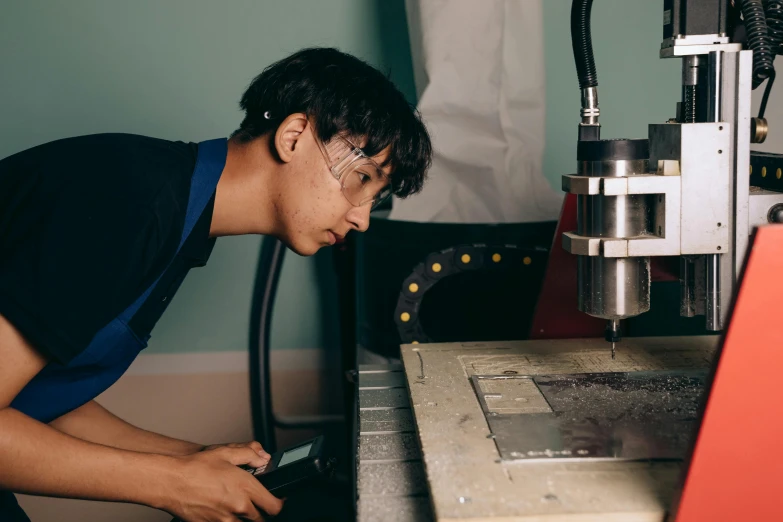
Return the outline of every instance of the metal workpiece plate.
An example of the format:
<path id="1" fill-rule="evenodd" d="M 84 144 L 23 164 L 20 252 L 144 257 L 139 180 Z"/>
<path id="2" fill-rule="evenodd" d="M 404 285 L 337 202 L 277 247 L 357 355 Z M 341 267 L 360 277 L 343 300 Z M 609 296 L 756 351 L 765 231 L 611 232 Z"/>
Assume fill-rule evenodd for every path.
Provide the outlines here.
<path id="1" fill-rule="evenodd" d="M 359 500 L 357 517 L 360 522 L 430 522 L 434 520 L 429 497 L 362 497 Z"/>
<path id="2" fill-rule="evenodd" d="M 381 463 L 362 463 L 359 468 L 358 485 L 362 498 L 373 496 L 399 497 L 406 496 L 428 496 L 428 490 L 423 465 L 419 459 L 415 461 L 408 461 Z"/>
<path id="3" fill-rule="evenodd" d="M 360 410 L 369 409 L 387 409 L 409 407 L 410 403 L 407 390 L 404 388 L 393 388 L 391 389 L 371 389 L 359 391 L 359 404 Z"/>
<path id="4" fill-rule="evenodd" d="M 359 450 L 358 452 L 360 460 L 363 466 L 369 461 L 396 461 L 420 459 L 421 455 L 418 443 L 416 439 L 416 434 L 412 433 L 396 433 L 392 434 L 382 434 L 360 435 L 359 440 Z"/>
<path id="5" fill-rule="evenodd" d="M 623 459 L 627 460 L 684 459 L 697 429 L 697 420 L 705 385 L 706 371 L 659 371 L 646 372 L 549 375 L 525 377 L 494 377 L 474 376 L 472 380 L 500 455 L 505 460 L 558 459 Z M 505 390 L 505 403 L 521 398 L 527 402 L 533 393 L 527 389 L 522 397 L 514 391 L 533 386 L 550 408 L 549 412 L 537 413 L 534 408 L 513 410 L 508 413 L 493 408 L 492 403 L 501 394 L 487 393 L 488 383 L 494 388 Z M 506 383 L 516 383 L 525 383 L 515 388 Z"/>
<path id="6" fill-rule="evenodd" d="M 359 414 L 360 430 L 360 434 L 380 434 L 394 432 L 412 432 L 415 428 L 412 411 L 410 408 L 401 408 L 397 409 L 371 410 L 360 410 Z"/>
<path id="7" fill-rule="evenodd" d="M 402 372 L 368 372 L 366 373 L 360 372 L 358 378 L 360 390 L 371 389 L 396 388 L 405 388 L 405 374 Z"/>
<path id="8" fill-rule="evenodd" d="M 516 378 L 509 376 L 473 376 L 472 381 L 479 400 L 486 415 L 513 414 L 552 413 L 552 409 L 544 396 L 531 378 Z"/>
<path id="9" fill-rule="evenodd" d="M 510 376 L 544 378 L 548 384 L 532 388 L 529 382 L 516 387 L 490 383 L 482 395 L 496 395 L 485 403 L 487 409 L 494 409 L 495 417 L 523 417 L 551 415 L 559 409 L 570 412 L 584 406 L 584 399 L 567 399 L 572 388 L 556 386 L 563 375 L 591 373 L 617 373 L 703 370 L 710 367 L 718 340 L 715 336 L 626 338 L 618 347 L 616 360 L 603 339 L 589 339 L 459 343 L 434 343 L 401 347 L 418 437 L 435 515 L 437 522 L 492 522 L 499 520 L 522 522 L 643 522 L 664 522 L 681 470 L 681 462 L 668 460 L 633 460 L 592 458 L 572 459 L 553 458 L 503 460 L 470 376 Z M 570 400 L 575 408 L 566 406 Z"/>

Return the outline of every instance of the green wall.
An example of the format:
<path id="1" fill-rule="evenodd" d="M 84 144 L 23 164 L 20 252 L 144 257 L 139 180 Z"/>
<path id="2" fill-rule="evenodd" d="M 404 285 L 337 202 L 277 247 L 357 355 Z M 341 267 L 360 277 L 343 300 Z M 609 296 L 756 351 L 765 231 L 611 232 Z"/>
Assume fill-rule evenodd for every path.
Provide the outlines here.
<path id="1" fill-rule="evenodd" d="M 45 0 L 5 0 L 0 21 L 0 157 L 56 138 L 98 132 L 131 132 L 178 140 L 200 140 L 229 134 L 241 119 L 236 102 L 249 81 L 266 65 L 302 47 L 314 45 L 338 46 L 386 70 L 411 101 L 415 96 L 403 0 L 233 0 L 227 3 L 208 0 L 128 1 L 71 0 L 62 3 Z M 645 137 L 647 123 L 663 121 L 673 114 L 678 95 L 679 60 L 658 60 L 663 0 L 599 0 L 593 7 L 593 29 L 604 137 Z M 240 350 L 246 349 L 250 293 L 260 241 L 258 237 L 220 238 L 208 266 L 192 272 L 154 332 L 149 353 Z M 331 274 L 328 250 L 310 259 L 287 255 L 278 295 L 272 342 L 274 348 L 309 348 L 336 345 L 335 281 Z M 545 175 L 559 189 L 561 175 L 575 170 L 575 141 L 580 97 L 571 52 L 569 29 L 570 0 L 544 0 L 544 15 L 547 100 Z"/>
<path id="2" fill-rule="evenodd" d="M 598 88 L 603 138 L 646 138 L 648 123 L 661 123 L 675 115 L 676 103 L 680 98 L 681 59 L 659 59 L 658 54 L 662 37 L 663 0 L 595 0 L 592 11 L 592 38 L 599 84 Z M 547 178 L 560 190 L 560 175 L 574 173 L 576 169 L 576 143 L 580 104 L 580 93 L 572 52 L 570 34 L 570 0 L 543 0 L 547 111 L 546 140 L 544 167 Z"/>

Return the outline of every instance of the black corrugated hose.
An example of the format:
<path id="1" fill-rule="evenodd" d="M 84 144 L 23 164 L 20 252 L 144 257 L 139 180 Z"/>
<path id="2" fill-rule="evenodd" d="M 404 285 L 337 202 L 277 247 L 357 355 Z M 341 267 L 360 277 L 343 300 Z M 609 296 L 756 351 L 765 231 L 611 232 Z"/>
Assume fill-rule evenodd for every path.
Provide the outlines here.
<path id="1" fill-rule="evenodd" d="M 573 0 L 571 12 L 571 32 L 573 53 L 579 81 L 580 88 L 594 87 L 598 84 L 595 64 L 592 46 L 590 28 L 590 17 L 593 0 Z"/>
<path id="2" fill-rule="evenodd" d="M 766 79 L 774 80 L 774 59 L 777 54 L 783 54 L 783 0 L 738 0 L 743 17 L 749 48 L 753 50 L 753 89 L 757 89 Z M 590 31 L 590 18 L 593 0 L 573 0 L 571 12 L 571 27 L 572 47 L 580 88 L 593 87 L 598 85 Z M 768 83 L 767 91 L 772 88 Z"/>

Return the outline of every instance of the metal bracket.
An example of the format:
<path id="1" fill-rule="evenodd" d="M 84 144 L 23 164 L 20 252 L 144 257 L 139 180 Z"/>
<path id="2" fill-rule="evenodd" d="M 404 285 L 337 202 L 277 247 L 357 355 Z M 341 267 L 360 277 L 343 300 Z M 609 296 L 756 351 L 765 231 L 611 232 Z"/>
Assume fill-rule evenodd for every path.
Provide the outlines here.
<path id="1" fill-rule="evenodd" d="M 563 248 L 572 254 L 589 256 L 624 257 L 713 254 L 729 252 L 730 238 L 730 183 L 732 126 L 726 122 L 687 124 L 657 124 L 649 126 L 650 144 L 650 164 L 656 166 L 657 174 L 619 177 L 596 177 L 568 175 L 562 177 L 563 190 L 574 194 L 600 196 L 659 195 L 651 206 L 653 210 L 651 235 L 628 238 L 602 238 L 582 236 L 571 231 L 563 235 Z"/>
<path id="2" fill-rule="evenodd" d="M 565 232 L 563 235 L 562 246 L 564 250 L 574 255 L 597 256 L 601 254 L 601 245 L 602 239 L 600 238 L 581 236 L 573 232 Z"/>
<path id="3" fill-rule="evenodd" d="M 667 194 L 677 190 L 680 186 L 680 182 L 677 176 L 656 175 L 639 175 L 620 177 L 594 177 L 575 175 L 564 175 L 562 181 L 563 190 L 570 193 L 580 195 L 598 195 L 611 196 L 657 194 Z"/>
<path id="4" fill-rule="evenodd" d="M 681 255 L 714 254 L 729 252 L 729 236 L 731 216 L 730 186 L 732 125 L 725 122 L 710 123 L 676 124 L 654 124 L 649 126 L 650 146 L 650 164 L 666 167 L 668 162 L 678 161 L 681 181 L 678 223 Z M 667 220 L 666 235 L 675 224 Z"/>
<path id="5" fill-rule="evenodd" d="M 706 44 L 684 45 L 677 45 L 661 48 L 659 56 L 663 58 L 681 57 L 691 55 L 704 55 L 714 51 L 733 52 L 738 52 L 742 50 L 742 44 L 729 43 L 723 44 Z"/>
<path id="6" fill-rule="evenodd" d="M 562 190 L 567 193 L 587 195 L 597 195 L 601 193 L 601 180 L 604 178 L 598 177 L 575 175 L 563 175 L 561 180 Z"/>
<path id="7" fill-rule="evenodd" d="M 699 34 L 677 35 L 664 40 L 661 44 L 661 48 L 667 48 L 681 46 L 706 45 L 721 44 L 730 43 L 729 37 L 724 33 L 722 34 L 714 33 L 712 34 Z"/>
<path id="8" fill-rule="evenodd" d="M 563 248 L 571 254 L 591 256 L 602 256 L 611 258 L 680 255 L 680 231 L 679 214 L 680 206 L 680 176 L 638 175 L 623 177 L 592 177 L 572 175 L 565 175 L 563 179 L 563 189 L 573 194 L 586 195 L 620 196 L 629 195 L 659 195 L 653 206 L 653 229 L 656 233 L 652 235 L 624 238 L 602 238 L 582 236 L 573 232 L 566 232 L 563 237 Z"/>

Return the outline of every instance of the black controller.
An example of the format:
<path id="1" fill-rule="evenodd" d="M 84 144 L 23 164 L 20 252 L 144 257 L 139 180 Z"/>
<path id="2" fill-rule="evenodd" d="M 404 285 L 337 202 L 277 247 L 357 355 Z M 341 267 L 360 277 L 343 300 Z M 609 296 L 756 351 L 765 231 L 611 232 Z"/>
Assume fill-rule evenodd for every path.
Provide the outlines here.
<path id="1" fill-rule="evenodd" d="M 265 466 L 257 468 L 245 466 L 239 466 L 243 469 L 253 474 L 266 489 L 279 498 L 283 498 L 300 488 L 305 487 L 315 481 L 330 477 L 333 472 L 336 461 L 334 458 L 326 458 L 323 452 L 324 441 L 323 436 L 318 437 L 285 450 L 272 454 L 270 459 Z M 179 522 L 177 518 L 171 522 Z"/>
<path id="2" fill-rule="evenodd" d="M 272 455 L 267 465 L 257 468 L 241 467 L 256 476 L 264 487 L 277 497 L 282 498 L 316 480 L 330 476 L 334 469 L 335 459 L 331 458 L 327 459 L 323 453 L 323 436 L 313 439 Z"/>

